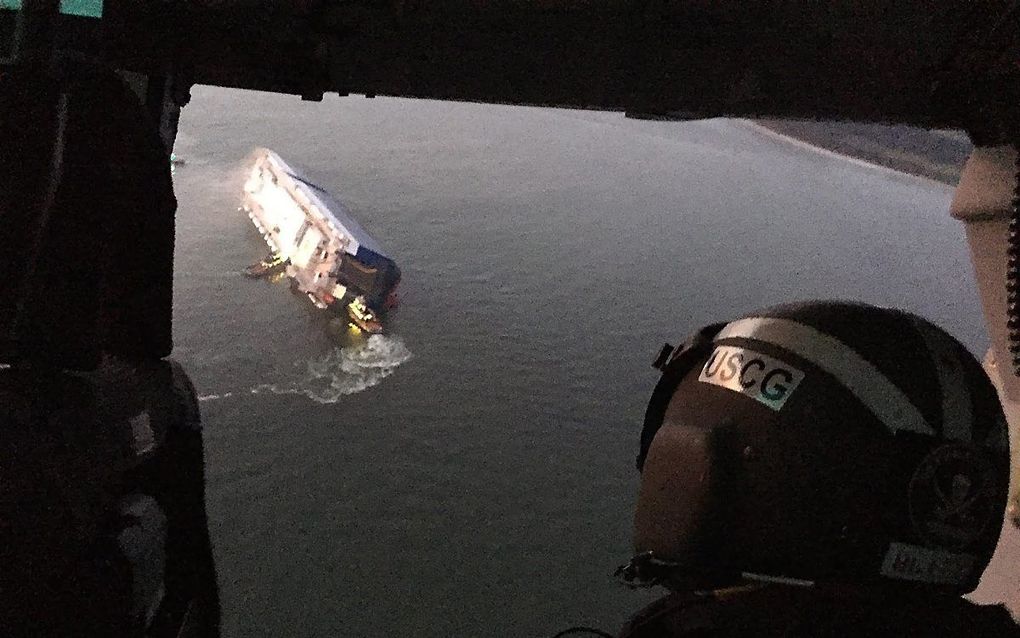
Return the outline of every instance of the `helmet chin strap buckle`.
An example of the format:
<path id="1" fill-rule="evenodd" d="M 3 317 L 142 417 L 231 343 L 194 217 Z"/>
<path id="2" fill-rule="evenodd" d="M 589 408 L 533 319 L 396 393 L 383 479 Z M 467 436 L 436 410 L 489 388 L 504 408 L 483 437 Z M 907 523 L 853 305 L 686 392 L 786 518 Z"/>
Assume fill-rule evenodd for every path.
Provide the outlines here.
<path id="1" fill-rule="evenodd" d="M 637 554 L 625 564 L 618 567 L 613 575 L 622 581 L 627 587 L 635 589 L 656 587 L 661 584 L 674 580 L 680 565 L 675 562 L 657 558 L 651 550 Z"/>

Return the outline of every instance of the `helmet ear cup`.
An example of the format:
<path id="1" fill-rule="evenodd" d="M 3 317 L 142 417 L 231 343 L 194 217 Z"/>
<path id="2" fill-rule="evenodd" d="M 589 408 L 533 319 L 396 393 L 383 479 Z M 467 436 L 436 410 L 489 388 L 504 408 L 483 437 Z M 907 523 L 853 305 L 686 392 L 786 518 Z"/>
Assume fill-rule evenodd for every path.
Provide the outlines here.
<path id="1" fill-rule="evenodd" d="M 671 399 L 679 384 L 692 368 L 708 355 L 713 346 L 712 339 L 726 323 L 717 323 L 706 327 L 689 336 L 685 342 L 675 350 L 666 363 L 661 376 L 654 389 L 645 413 L 641 435 L 639 453 L 636 460 L 637 470 L 642 470 L 651 444 L 663 421 Z"/>

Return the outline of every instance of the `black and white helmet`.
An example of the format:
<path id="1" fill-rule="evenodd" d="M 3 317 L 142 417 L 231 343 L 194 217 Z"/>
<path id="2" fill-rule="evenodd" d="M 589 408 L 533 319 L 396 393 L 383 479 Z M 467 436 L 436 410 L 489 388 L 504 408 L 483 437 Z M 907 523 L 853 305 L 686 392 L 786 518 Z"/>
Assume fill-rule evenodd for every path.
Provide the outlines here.
<path id="1" fill-rule="evenodd" d="M 723 586 L 747 577 L 851 585 L 915 584 L 956 594 L 973 590 L 996 548 L 1006 506 L 1009 468 L 1007 426 L 996 391 L 977 360 L 958 341 L 928 321 L 906 312 L 844 302 L 808 302 L 769 308 L 734 321 L 705 328 L 659 362 L 664 372 L 648 407 L 638 463 L 643 475 L 635 520 L 635 546 L 673 565 L 693 587 Z"/>

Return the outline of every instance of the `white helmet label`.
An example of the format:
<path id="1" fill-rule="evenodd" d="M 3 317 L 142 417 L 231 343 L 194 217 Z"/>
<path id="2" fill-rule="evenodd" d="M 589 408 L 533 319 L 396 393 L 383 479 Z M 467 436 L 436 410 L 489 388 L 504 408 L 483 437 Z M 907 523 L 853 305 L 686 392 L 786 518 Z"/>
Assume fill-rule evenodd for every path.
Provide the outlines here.
<path id="1" fill-rule="evenodd" d="M 925 583 L 946 584 L 959 584 L 969 581 L 977 559 L 973 555 L 952 553 L 944 550 L 895 542 L 889 545 L 880 572 L 884 577 Z"/>
<path id="2" fill-rule="evenodd" d="M 703 368 L 699 377 L 699 381 L 719 386 L 748 396 L 776 411 L 780 410 L 804 377 L 803 372 L 778 359 L 743 348 L 730 346 L 717 346 Z"/>

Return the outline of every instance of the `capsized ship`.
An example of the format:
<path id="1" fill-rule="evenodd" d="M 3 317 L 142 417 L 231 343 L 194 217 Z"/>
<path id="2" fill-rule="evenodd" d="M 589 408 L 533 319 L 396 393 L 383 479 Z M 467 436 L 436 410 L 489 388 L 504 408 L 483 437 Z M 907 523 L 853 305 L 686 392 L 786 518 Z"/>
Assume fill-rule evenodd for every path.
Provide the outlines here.
<path id="1" fill-rule="evenodd" d="M 382 332 L 382 325 L 378 315 L 396 305 L 396 289 L 400 280 L 400 270 L 380 246 L 350 215 L 346 208 L 325 190 L 311 182 L 271 150 L 259 148 L 244 188 L 242 206 L 272 252 L 262 261 L 247 268 L 245 272 L 252 276 L 262 276 L 281 269 L 291 280 L 294 288 L 304 294 L 319 308 L 334 308 L 347 313 L 353 323 L 367 332 Z"/>

